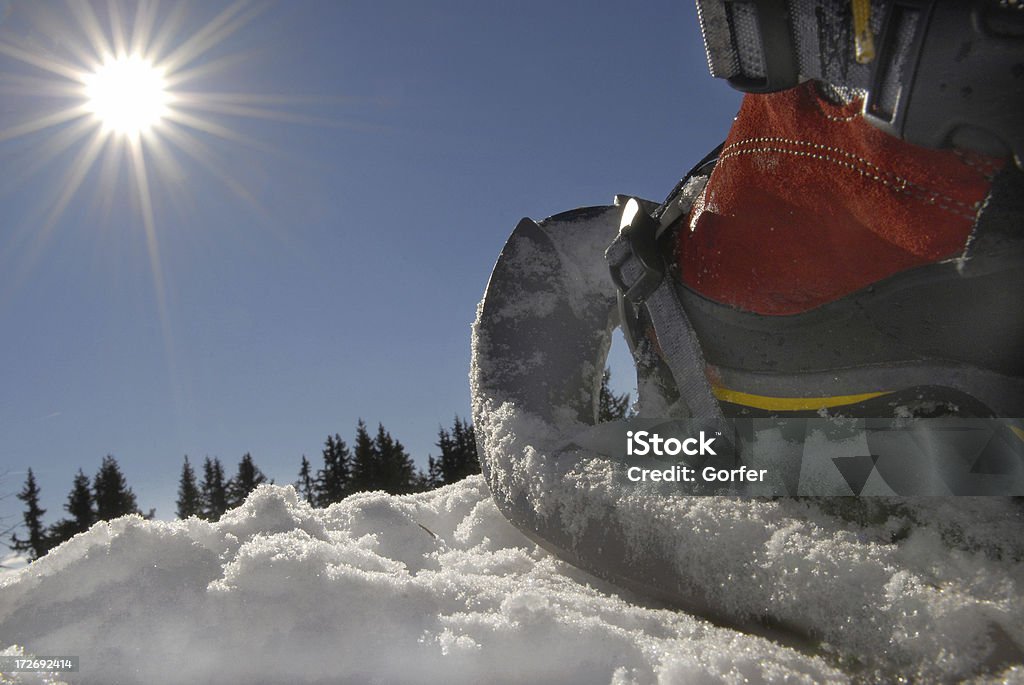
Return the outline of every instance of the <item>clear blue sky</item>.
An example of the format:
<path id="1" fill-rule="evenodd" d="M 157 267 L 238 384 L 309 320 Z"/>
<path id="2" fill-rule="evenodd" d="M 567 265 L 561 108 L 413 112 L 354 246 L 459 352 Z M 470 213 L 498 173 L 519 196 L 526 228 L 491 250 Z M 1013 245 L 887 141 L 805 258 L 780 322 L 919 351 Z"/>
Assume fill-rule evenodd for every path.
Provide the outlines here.
<path id="1" fill-rule="evenodd" d="M 684 0 L 645 3 L 309 0 L 270 3 L 183 68 L 205 70 L 179 88 L 195 93 L 243 93 L 249 99 L 199 111 L 207 132 L 178 123 L 194 143 L 195 158 L 173 144 L 145 151 L 154 225 L 149 238 L 131 168 L 124 156 L 89 167 L 66 207 L 47 223 L 89 138 L 74 139 L 74 121 L 18 135 L 21 126 L 76 103 L 49 93 L 68 80 L 24 61 L 25 53 L 75 64 L 74 44 L 84 43 L 85 29 L 61 1 L 1 1 L 0 45 L 19 47 L 0 54 L 0 452 L 1 494 L 19 491 L 30 466 L 42 486 L 47 523 L 58 519 L 76 469 L 94 474 L 106 453 L 117 457 L 143 508 L 171 518 L 182 457 L 219 456 L 231 473 L 245 451 L 277 482 L 294 481 L 302 453 L 317 464 L 324 437 L 337 432 L 350 441 L 358 418 L 385 425 L 422 465 L 433 447 L 438 426 L 468 413 L 469 327 L 492 264 L 509 232 L 523 215 L 539 218 L 577 206 L 608 203 L 617 192 L 661 200 L 684 171 L 724 137 L 740 97 L 708 74 L 694 8 Z M 185 3 L 177 31 L 167 31 L 176 3 L 160 2 L 156 32 L 172 51 L 230 6 L 213 1 Z M 0 515 L 20 519 L 21 503 L 11 497 L 0 501 Z M 111 41 L 107 3 L 96 2 L 95 15 Z M 132 26 L 135 4 L 121 4 L 122 23 Z"/>

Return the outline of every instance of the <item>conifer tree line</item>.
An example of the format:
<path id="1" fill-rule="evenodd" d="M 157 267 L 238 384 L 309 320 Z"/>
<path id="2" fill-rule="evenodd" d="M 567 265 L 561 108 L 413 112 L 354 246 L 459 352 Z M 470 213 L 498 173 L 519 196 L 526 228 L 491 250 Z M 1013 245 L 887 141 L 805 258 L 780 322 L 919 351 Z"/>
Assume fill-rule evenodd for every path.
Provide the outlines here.
<path id="1" fill-rule="evenodd" d="M 455 482 L 480 471 L 472 425 L 456 417 L 452 429 L 439 428 L 437 447 L 441 450 L 438 457 L 429 456 L 427 472 L 417 471 L 412 460 L 402 444 L 380 424 L 372 437 L 364 421 L 359 420 L 351 446 L 338 434 L 328 436 L 321 453 L 322 466 L 315 470 L 306 455 L 302 456 L 295 488 L 300 496 L 312 506 L 325 507 L 357 492 L 383 490 L 391 494 L 406 494 L 429 490 Z"/>
<path id="2" fill-rule="evenodd" d="M 296 489 L 309 504 L 321 507 L 337 502 L 355 492 L 381 490 L 394 494 L 404 494 L 428 490 L 457 481 L 480 470 L 472 426 L 456 416 L 452 429 L 440 428 L 438 444 L 440 456 L 429 456 L 427 473 L 417 470 L 405 447 L 380 424 L 372 436 L 363 420 L 359 420 L 351 447 L 337 434 L 327 436 L 322 452 L 322 466 L 315 469 L 306 456 L 302 456 Z M 24 504 L 22 534 L 11 534 L 9 548 L 34 560 L 100 521 L 108 521 L 127 514 L 143 514 L 115 457 L 108 454 L 92 479 L 80 468 L 74 477 L 64 508 L 67 515 L 48 526 L 43 522 L 47 511 L 40 506 L 40 490 L 33 470 L 29 468 L 24 486 L 17 496 Z M 188 456 L 184 457 L 177 490 L 176 515 L 183 519 L 192 515 L 215 522 L 227 511 L 242 504 L 248 495 L 261 484 L 272 483 L 256 464 L 249 452 L 241 458 L 234 477 L 228 478 L 219 458 L 206 457 L 201 466 L 194 466 Z M 144 516 L 152 519 L 156 512 L 151 509 Z"/>
<path id="3" fill-rule="evenodd" d="M 43 515 L 47 512 L 39 504 L 40 491 L 33 472 L 29 467 L 24 488 L 16 495 L 25 505 L 23 518 L 27 534 L 23 539 L 16 534 L 12 535 L 10 547 L 15 551 L 25 553 L 32 559 L 39 558 L 48 551 L 77 534 L 88 530 L 95 522 L 111 520 L 129 514 L 143 515 L 137 504 L 136 498 L 113 455 L 106 455 L 92 481 L 80 468 L 75 476 L 64 508 L 68 515 L 49 526 L 43 525 Z M 144 516 L 151 519 L 156 513 L 151 508 Z"/>
<path id="4" fill-rule="evenodd" d="M 358 492 L 380 490 L 393 494 L 405 494 L 430 490 L 453 483 L 480 472 L 474 427 L 457 415 L 451 428 L 439 427 L 437 444 L 439 456 L 429 456 L 426 472 L 417 470 L 405 447 L 380 424 L 372 436 L 363 419 L 359 419 L 351 446 L 337 433 L 327 436 L 321 454 L 322 465 L 315 469 L 304 454 L 301 459 L 295 488 L 301 497 L 313 507 L 326 507 Z M 129 514 L 143 514 L 115 458 L 107 454 L 92 480 L 79 468 L 63 509 L 67 515 L 47 527 L 42 521 L 47 511 L 40 506 L 40 491 L 32 469 L 28 469 L 25 486 L 16 496 L 25 504 L 23 516 L 25 535 L 12 534 L 9 547 L 34 559 L 100 521 L 107 521 Z M 228 479 L 219 458 L 205 457 L 200 478 L 186 454 L 180 473 L 175 514 L 182 519 L 194 516 L 215 522 L 227 511 L 242 504 L 248 495 L 261 484 L 272 483 L 258 467 L 250 453 L 245 453 L 239 463 L 234 477 Z M 609 387 L 609 373 L 606 369 L 602 379 L 598 407 L 598 421 L 609 421 L 629 416 L 629 394 L 615 394 Z M 144 516 L 151 519 L 156 513 L 151 508 Z"/>
<path id="5" fill-rule="evenodd" d="M 196 475 L 187 455 L 184 459 L 179 482 L 176 505 L 176 515 L 181 519 L 196 516 L 203 519 L 216 521 L 228 510 L 241 505 L 249 494 L 261 484 L 272 483 L 256 465 L 250 453 L 245 453 L 238 465 L 236 475 L 233 479 L 226 479 L 223 465 L 218 458 L 204 458 L 202 480 L 197 482 Z"/>

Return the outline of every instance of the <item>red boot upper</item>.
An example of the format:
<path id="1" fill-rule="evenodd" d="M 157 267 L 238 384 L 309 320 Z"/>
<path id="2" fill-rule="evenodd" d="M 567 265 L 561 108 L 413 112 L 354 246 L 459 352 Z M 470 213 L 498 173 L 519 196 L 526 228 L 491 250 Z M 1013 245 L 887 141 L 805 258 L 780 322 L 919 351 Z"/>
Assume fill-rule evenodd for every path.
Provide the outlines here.
<path id="1" fill-rule="evenodd" d="M 907 144 L 874 128 L 859 115 L 860 102 L 842 106 L 830 103 L 811 82 L 781 93 L 746 96 L 708 184 L 679 234 L 678 261 L 684 283 L 704 296 L 741 309 L 767 315 L 785 315 L 803 312 L 841 297 L 901 271 L 961 254 L 994 174 L 1005 162 L 967 152 L 927 149 Z"/>

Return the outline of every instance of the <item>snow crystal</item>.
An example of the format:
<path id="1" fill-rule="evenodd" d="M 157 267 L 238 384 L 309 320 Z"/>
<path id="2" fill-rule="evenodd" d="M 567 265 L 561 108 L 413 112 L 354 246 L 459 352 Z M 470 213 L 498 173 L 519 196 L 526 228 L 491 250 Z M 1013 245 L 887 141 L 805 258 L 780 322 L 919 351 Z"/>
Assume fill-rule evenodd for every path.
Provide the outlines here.
<path id="1" fill-rule="evenodd" d="M 326 683 L 351 682 L 456 683 L 646 683 L 759 681 L 784 675 L 794 682 L 839 682 L 843 675 L 820 659 L 674 611 L 643 607 L 616 594 L 611 587 L 545 553 L 506 522 L 495 507 L 481 476 L 429 493 L 398 498 L 381 493 L 359 494 L 321 511 L 307 506 L 290 487 L 262 486 L 216 524 L 195 519 L 173 522 L 146 521 L 135 516 L 98 524 L 31 565 L 0 580 L 0 638 L 10 654 L 80 656 L 80 673 L 6 675 L 13 683 Z"/>

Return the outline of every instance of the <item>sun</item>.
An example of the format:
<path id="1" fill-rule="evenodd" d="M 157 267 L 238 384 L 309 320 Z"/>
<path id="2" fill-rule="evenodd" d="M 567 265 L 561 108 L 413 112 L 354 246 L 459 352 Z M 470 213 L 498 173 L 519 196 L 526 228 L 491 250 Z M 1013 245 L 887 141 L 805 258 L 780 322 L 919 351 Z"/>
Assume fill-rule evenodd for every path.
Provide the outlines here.
<path id="1" fill-rule="evenodd" d="M 87 108 L 106 130 L 131 137 L 146 133 L 168 113 L 169 98 L 163 71 L 139 55 L 125 55 L 105 62 L 84 79 Z"/>
<path id="2" fill-rule="evenodd" d="M 247 59 L 228 39 L 268 7 L 268 3 L 238 0 L 214 3 L 163 2 L 159 0 L 65 0 L 60 11 L 42 2 L 17 3 L 7 14 L 0 8 L 0 123 L 0 159 L 7 160 L 7 149 L 22 150 L 35 145 L 17 171 L 28 178 L 66 154 L 68 164 L 61 175 L 48 184 L 49 195 L 33 228 L 32 258 L 19 259 L 23 271 L 29 268 L 86 182 L 94 176 L 97 206 L 109 212 L 118 196 L 132 200 L 131 215 L 145 236 L 161 311 L 165 307 L 157 227 L 156 192 L 183 192 L 187 163 L 214 177 L 255 212 L 264 213 L 259 202 L 216 151 L 220 145 L 231 144 L 263 152 L 269 148 L 264 141 L 247 135 L 238 122 L 245 119 L 318 124 L 323 121 L 288 111 L 303 101 L 270 94 L 210 90 L 222 71 Z M 12 95 L 21 98 L 30 113 L 7 126 Z"/>

